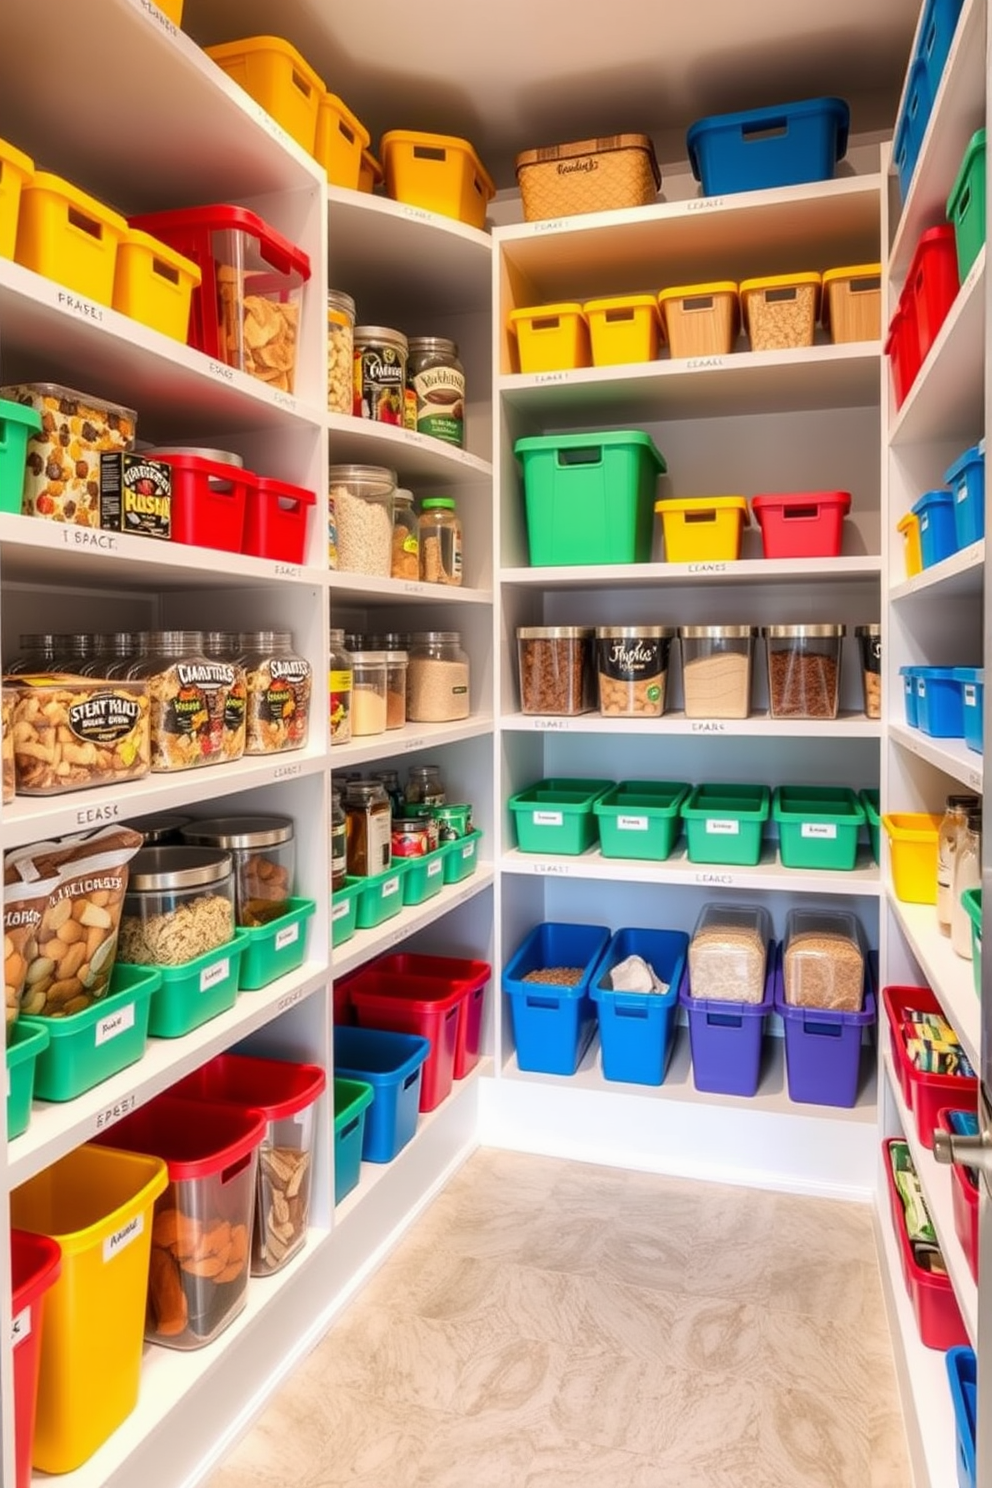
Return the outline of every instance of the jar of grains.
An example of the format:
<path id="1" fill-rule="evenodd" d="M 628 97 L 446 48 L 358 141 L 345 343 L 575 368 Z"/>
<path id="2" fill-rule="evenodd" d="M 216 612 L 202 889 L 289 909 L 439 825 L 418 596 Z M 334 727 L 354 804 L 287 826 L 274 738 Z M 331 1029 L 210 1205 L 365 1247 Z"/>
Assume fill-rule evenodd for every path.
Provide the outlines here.
<path id="1" fill-rule="evenodd" d="M 419 579 L 419 553 L 418 520 L 413 508 L 413 493 L 405 489 L 398 489 L 394 492 L 391 576 L 396 579 L 415 580 Z"/>
<path id="2" fill-rule="evenodd" d="M 349 743 L 352 737 L 351 716 L 351 699 L 353 680 L 353 666 L 351 653 L 344 646 L 344 630 L 332 629 L 329 633 L 330 654 L 329 665 L 330 745 Z"/>
<path id="3" fill-rule="evenodd" d="M 596 628 L 597 664 L 600 714 L 613 716 L 659 717 L 665 710 L 667 675 L 671 643 L 675 628 L 660 626 L 607 626 Z"/>
<path id="4" fill-rule="evenodd" d="M 311 664 L 294 651 L 290 632 L 263 631 L 255 633 L 242 633 L 239 641 L 247 684 L 246 754 L 257 755 L 293 751 L 307 746 L 312 678 Z"/>
<path id="5" fill-rule="evenodd" d="M 593 668 L 593 627 L 556 626 L 552 627 L 521 627 L 517 629 L 518 659 L 520 683 L 521 711 L 526 715 L 578 715 L 594 707 Z"/>
<path id="6" fill-rule="evenodd" d="M 355 301 L 342 291 L 329 290 L 327 296 L 327 356 L 328 378 L 328 410 L 333 413 L 353 414 L 354 363 L 353 341 L 354 337 Z"/>
<path id="7" fill-rule="evenodd" d="M 387 674 L 387 715 L 386 728 L 391 730 L 404 727 L 406 720 L 406 693 L 408 662 L 408 651 L 385 651 Z"/>
<path id="8" fill-rule="evenodd" d="M 341 791 L 333 788 L 330 830 L 332 893 L 344 886 L 347 875 L 347 822 L 342 803 Z"/>
<path id="9" fill-rule="evenodd" d="M 354 328 L 353 373 L 353 414 L 357 416 L 402 427 L 404 420 L 408 344 L 406 336 L 390 327 L 362 326 Z"/>
<path id="10" fill-rule="evenodd" d="M 355 737 L 379 734 L 386 730 L 387 710 L 387 673 L 386 652 L 356 651 L 352 653 L 353 676 L 351 698 L 351 723 L 352 733 Z"/>
<path id="11" fill-rule="evenodd" d="M 770 717 L 777 718 L 835 719 L 838 713 L 841 648 L 846 627 L 832 624 L 781 624 L 764 628 L 767 652 Z"/>
<path id="12" fill-rule="evenodd" d="M 460 720 L 469 716 L 470 701 L 469 686 L 469 657 L 462 647 L 459 632 L 418 632 L 411 637 L 407 677 L 407 718 L 415 722 L 440 722 Z"/>
<path id="13" fill-rule="evenodd" d="M 460 448 L 464 446 L 465 374 L 455 342 L 441 337 L 416 337 L 409 340 L 409 357 L 407 369 L 407 384 L 416 396 L 416 428 L 420 433 L 443 440 Z"/>
<path id="14" fill-rule="evenodd" d="M 881 718 L 881 626 L 877 624 L 858 625 L 855 631 L 860 650 L 865 715 L 871 719 Z"/>
<path id="15" fill-rule="evenodd" d="M 460 586 L 462 582 L 462 527 L 456 512 L 454 498 L 424 498 L 421 504 L 421 513 L 419 521 L 419 563 L 420 579 L 425 582 L 454 586 Z"/>
<path id="16" fill-rule="evenodd" d="M 753 655 L 757 627 L 745 625 L 695 625 L 680 627 L 682 658 L 683 691 L 685 716 L 690 719 L 743 719 L 749 717 Z"/>
<path id="17" fill-rule="evenodd" d="M 347 873 L 353 877 L 371 877 L 388 870 L 391 862 L 391 810 L 385 789 L 378 782 L 359 780 L 348 783 L 343 803 L 346 817 L 347 843 Z"/>
<path id="18" fill-rule="evenodd" d="M 356 465 L 332 465 L 329 470 L 329 495 L 335 518 L 339 570 L 385 577 L 391 576 L 393 501 L 396 484 L 396 472 L 382 467 Z"/>

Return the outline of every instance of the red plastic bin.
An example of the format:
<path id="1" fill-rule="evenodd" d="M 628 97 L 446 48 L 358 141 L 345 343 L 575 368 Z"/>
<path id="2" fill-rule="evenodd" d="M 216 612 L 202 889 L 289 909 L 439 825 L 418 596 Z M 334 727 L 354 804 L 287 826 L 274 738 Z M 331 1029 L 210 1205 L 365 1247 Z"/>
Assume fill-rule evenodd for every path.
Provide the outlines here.
<path id="1" fill-rule="evenodd" d="M 787 559 L 817 557 L 840 557 L 842 545 L 843 521 L 851 506 L 851 494 L 843 491 L 758 495 L 752 498 L 752 510 L 761 529 L 763 551 L 765 559 Z"/>
<path id="2" fill-rule="evenodd" d="M 916 1069 L 906 1051 L 903 1029 L 908 1011 L 942 1013 L 938 999 L 928 986 L 890 986 L 883 989 L 883 998 L 889 1029 L 892 1060 L 899 1079 L 905 1104 L 913 1112 L 919 1141 L 928 1149 L 933 1149 L 933 1131 L 939 1126 L 939 1110 L 948 1107 L 977 1110 L 978 1079 L 965 1076 L 929 1074 Z"/>
<path id="3" fill-rule="evenodd" d="M 955 1162 L 952 1166 L 952 1207 L 956 1232 L 974 1280 L 978 1281 L 978 1255 L 979 1191 L 967 1167 Z M 940 1111 L 938 1118 L 939 1129 L 953 1134 L 950 1110 L 945 1108 Z"/>
<path id="4" fill-rule="evenodd" d="M 248 489 L 242 550 L 245 554 L 297 565 L 304 563 L 307 528 L 311 508 L 317 503 L 314 491 L 268 477 L 258 477 L 256 484 Z"/>
<path id="5" fill-rule="evenodd" d="M 493 973 L 489 964 L 478 959 L 431 956 L 416 953 L 400 952 L 380 956 L 372 965 L 378 971 L 401 977 L 435 976 L 457 981 L 462 985 L 463 1001 L 454 1066 L 454 1080 L 463 1079 L 478 1063 L 481 1051 L 482 1019 L 486 989 Z"/>
<path id="6" fill-rule="evenodd" d="M 258 479 L 253 473 L 228 463 L 217 462 L 189 454 L 156 451 L 154 458 L 169 464 L 172 469 L 172 539 L 177 542 L 237 553 L 244 551 L 246 515 L 249 496 L 257 487 Z"/>
<path id="7" fill-rule="evenodd" d="M 945 224 L 926 230 L 918 240 L 903 292 L 903 298 L 914 307 L 919 360 L 921 365 L 926 358 L 958 293 L 959 279 L 954 225 Z"/>
<path id="8" fill-rule="evenodd" d="M 918 373 L 922 360 L 920 355 L 914 299 L 905 292 L 893 316 L 884 350 L 889 359 L 896 410 L 900 408 L 908 395 Z"/>
<path id="9" fill-rule="evenodd" d="M 968 1345 L 969 1340 L 949 1277 L 934 1276 L 917 1265 L 905 1227 L 902 1201 L 895 1183 L 889 1150 L 897 1139 L 888 1139 L 883 1144 L 883 1158 L 890 1199 L 891 1216 L 901 1260 L 904 1281 L 914 1312 L 921 1340 L 926 1347 L 942 1351 L 960 1345 Z"/>
<path id="10" fill-rule="evenodd" d="M 31 1465 L 38 1389 L 44 1298 L 46 1292 L 58 1281 L 61 1270 L 61 1248 L 49 1237 L 15 1229 L 11 1233 L 13 1307 L 12 1311 L 11 1342 L 13 1348 L 15 1488 L 29 1488 L 32 1475 Z"/>

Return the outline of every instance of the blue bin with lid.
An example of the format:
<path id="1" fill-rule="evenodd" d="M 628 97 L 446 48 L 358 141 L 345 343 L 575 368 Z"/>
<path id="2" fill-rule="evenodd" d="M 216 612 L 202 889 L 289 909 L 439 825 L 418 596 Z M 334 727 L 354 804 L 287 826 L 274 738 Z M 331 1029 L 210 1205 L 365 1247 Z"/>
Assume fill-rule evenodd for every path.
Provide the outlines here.
<path id="1" fill-rule="evenodd" d="M 945 1359 L 955 1417 L 957 1448 L 957 1476 L 959 1488 L 976 1488 L 976 1448 L 978 1403 L 977 1398 L 977 1356 L 969 1347 L 956 1347 L 947 1351 Z"/>
<path id="2" fill-rule="evenodd" d="M 919 727 L 919 716 L 916 689 L 916 666 L 906 665 L 899 668 L 902 680 L 906 722 L 911 727 Z"/>
<path id="3" fill-rule="evenodd" d="M 931 97 L 935 99 L 939 89 L 946 61 L 951 48 L 963 0 L 925 0 L 919 35 L 917 55 L 925 64 Z"/>
<path id="4" fill-rule="evenodd" d="M 966 450 L 945 473 L 945 480 L 953 495 L 957 545 L 959 549 L 981 540 L 985 534 L 985 439 Z"/>
<path id="5" fill-rule="evenodd" d="M 932 97 L 926 64 L 922 56 L 917 56 L 910 67 L 904 105 L 897 124 L 894 141 L 894 161 L 898 175 L 901 197 L 904 203 L 907 197 L 932 108 Z"/>
<path id="6" fill-rule="evenodd" d="M 963 684 L 957 668 L 932 666 L 917 666 L 915 670 L 918 726 L 925 734 L 937 738 L 964 738 L 963 698 Z"/>
<path id="7" fill-rule="evenodd" d="M 833 178 L 836 163 L 846 155 L 850 114 L 848 104 L 839 98 L 821 97 L 792 103 L 705 118 L 694 123 L 687 133 L 688 158 L 695 177 L 701 181 L 704 197 L 788 186 Z"/>
<path id="8" fill-rule="evenodd" d="M 927 568 L 942 561 L 958 550 L 953 493 L 945 488 L 927 492 L 917 500 L 911 508 L 913 513 L 918 517 L 923 568 Z"/>
<path id="9" fill-rule="evenodd" d="M 662 1085 L 673 1049 L 678 1011 L 678 994 L 688 948 L 688 936 L 685 932 L 650 929 L 625 928 L 614 933 L 591 979 L 591 997 L 596 1004 L 599 1022 L 603 1070 L 605 1080 L 655 1086 Z M 666 993 L 613 990 L 611 980 L 613 969 L 628 957 L 637 955 L 647 962 L 660 982 L 667 984 Z"/>
<path id="10" fill-rule="evenodd" d="M 390 1162 L 414 1136 L 418 1124 L 423 1066 L 431 1050 L 430 1041 L 416 1035 L 350 1026 L 336 1025 L 334 1031 L 334 1076 L 366 1084 L 372 1088 L 374 1096 L 366 1114 L 361 1156 L 364 1161 L 383 1163 Z"/>
<path id="11" fill-rule="evenodd" d="M 573 1076 L 592 1039 L 596 1024 L 596 1006 L 590 995 L 590 983 L 611 935 L 606 927 L 575 923 L 547 922 L 537 925 L 527 936 L 504 969 L 502 980 L 503 991 L 509 999 L 519 1069 L 524 1071 Z M 529 974 L 563 968 L 579 969 L 582 973 L 575 984 L 524 980 Z"/>
<path id="12" fill-rule="evenodd" d="M 967 747 L 978 754 L 983 752 L 984 668 L 957 668 L 962 685 L 962 697 L 964 736 Z"/>

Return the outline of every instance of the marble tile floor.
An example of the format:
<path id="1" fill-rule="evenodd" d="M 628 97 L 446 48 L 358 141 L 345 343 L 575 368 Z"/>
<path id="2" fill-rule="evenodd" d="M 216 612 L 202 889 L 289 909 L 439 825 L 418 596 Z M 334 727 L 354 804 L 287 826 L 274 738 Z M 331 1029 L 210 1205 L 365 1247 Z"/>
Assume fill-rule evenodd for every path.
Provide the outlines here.
<path id="1" fill-rule="evenodd" d="M 911 1483 L 867 1207 L 691 1182 L 481 1148 L 473 1155 L 203 1488 L 565 1488 L 905 1488 Z"/>

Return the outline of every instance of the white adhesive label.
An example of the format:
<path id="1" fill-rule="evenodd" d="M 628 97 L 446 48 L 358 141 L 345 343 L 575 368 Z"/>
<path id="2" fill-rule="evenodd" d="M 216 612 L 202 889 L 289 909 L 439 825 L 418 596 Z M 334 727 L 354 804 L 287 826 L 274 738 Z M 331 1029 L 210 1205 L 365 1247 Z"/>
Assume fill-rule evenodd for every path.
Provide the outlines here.
<path id="1" fill-rule="evenodd" d="M 621 831 L 647 831 L 649 824 L 647 816 L 630 816 L 620 815 L 617 819 L 617 828 Z"/>
<path id="2" fill-rule="evenodd" d="M 471 842 L 462 848 L 461 856 L 463 860 L 471 859 L 475 854 L 476 842 Z"/>
<path id="3" fill-rule="evenodd" d="M 132 1003 L 99 1021 L 96 1026 L 95 1033 L 95 1046 L 99 1047 L 115 1038 L 135 1025 L 135 1005 Z"/>
<path id="4" fill-rule="evenodd" d="M 230 972 L 230 958 L 225 958 L 201 971 L 199 989 L 201 993 L 208 991 L 226 979 Z"/>
<path id="5" fill-rule="evenodd" d="M 11 1346 L 15 1347 L 31 1336 L 32 1326 L 31 1308 L 30 1304 L 14 1317 L 11 1327 Z"/>
<path id="6" fill-rule="evenodd" d="M 956 493 L 956 499 L 957 503 L 962 503 L 967 499 L 968 493 L 968 487 L 966 482 L 958 486 Z"/>
<path id="7" fill-rule="evenodd" d="M 927 514 L 923 514 L 919 520 L 920 529 L 921 533 L 927 531 L 929 527 L 929 518 Z"/>
<path id="8" fill-rule="evenodd" d="M 332 907 L 332 923 L 335 923 L 346 917 L 349 912 L 350 906 L 350 902 L 347 900 L 336 904 Z"/>
<path id="9" fill-rule="evenodd" d="M 964 689 L 964 705 L 968 707 L 977 707 L 977 690 L 975 684 L 965 684 Z"/>
<path id="10" fill-rule="evenodd" d="M 561 826 L 563 823 L 563 812 L 535 810 L 532 814 L 532 821 L 535 826 Z"/>
<path id="11" fill-rule="evenodd" d="M 706 826 L 706 833 L 710 835 L 740 835 L 740 822 L 735 819 L 714 819 L 707 819 Z"/>
<path id="12" fill-rule="evenodd" d="M 105 1265 L 125 1249 L 144 1232 L 144 1213 L 139 1213 L 127 1224 L 112 1234 L 106 1237 L 103 1243 L 103 1261 Z"/>
<path id="13" fill-rule="evenodd" d="M 381 895 L 383 899 L 390 897 L 398 891 L 400 886 L 400 880 L 398 875 L 385 881 L 382 886 Z"/>
<path id="14" fill-rule="evenodd" d="M 837 824 L 803 822 L 801 826 L 801 837 L 828 840 L 835 840 L 837 836 Z"/>
<path id="15" fill-rule="evenodd" d="M 274 948 L 277 952 L 294 943 L 299 939 L 300 929 L 300 922 L 295 922 L 277 932 L 274 943 Z"/>
<path id="16" fill-rule="evenodd" d="M 443 871 L 443 862 L 439 859 L 430 863 L 427 868 L 426 877 L 431 878 L 437 876 Z"/>

